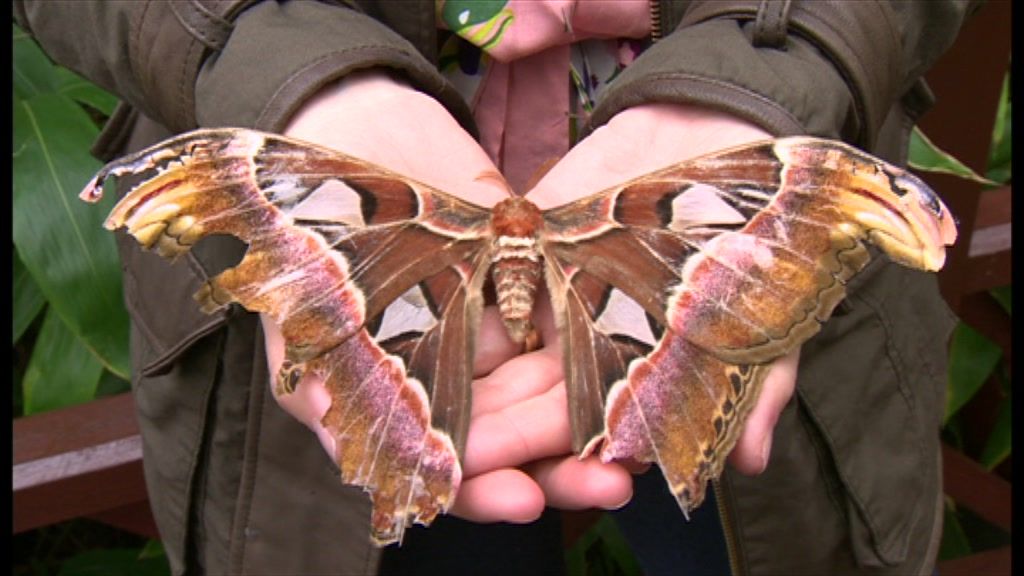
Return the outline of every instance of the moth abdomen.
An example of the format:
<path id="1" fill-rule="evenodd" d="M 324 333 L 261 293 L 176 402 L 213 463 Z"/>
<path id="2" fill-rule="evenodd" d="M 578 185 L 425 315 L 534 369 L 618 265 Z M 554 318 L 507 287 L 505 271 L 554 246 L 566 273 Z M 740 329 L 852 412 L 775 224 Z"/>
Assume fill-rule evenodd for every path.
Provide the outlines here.
<path id="1" fill-rule="evenodd" d="M 492 258 L 493 265 L 491 272 L 497 295 L 498 307 L 508 334 L 515 342 L 523 342 L 532 330 L 531 316 L 538 285 L 541 279 L 542 263 L 537 244 L 537 237 L 542 220 L 540 210 L 531 202 L 522 198 L 509 198 L 496 205 L 491 220 L 494 239 Z"/>

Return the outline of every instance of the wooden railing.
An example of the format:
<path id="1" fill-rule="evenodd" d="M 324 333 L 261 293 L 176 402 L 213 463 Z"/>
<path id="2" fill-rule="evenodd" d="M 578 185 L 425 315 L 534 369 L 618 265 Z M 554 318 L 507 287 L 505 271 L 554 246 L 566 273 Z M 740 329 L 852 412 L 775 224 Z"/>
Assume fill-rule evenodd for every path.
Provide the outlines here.
<path id="1" fill-rule="evenodd" d="M 156 538 L 158 534 L 149 507 L 142 467 L 142 445 L 131 395 L 126 393 L 67 408 L 16 419 L 14 423 L 13 508 L 13 532 L 17 533 L 79 517 L 90 517 L 135 533 Z"/>

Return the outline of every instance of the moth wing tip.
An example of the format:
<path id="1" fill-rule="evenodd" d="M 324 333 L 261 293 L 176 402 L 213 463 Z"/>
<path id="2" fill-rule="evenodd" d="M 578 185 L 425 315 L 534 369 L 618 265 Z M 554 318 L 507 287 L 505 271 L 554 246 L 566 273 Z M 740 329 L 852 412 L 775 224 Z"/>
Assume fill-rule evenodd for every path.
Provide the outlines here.
<path id="1" fill-rule="evenodd" d="M 79 194 L 79 198 L 83 201 L 90 203 L 95 203 L 102 199 L 103 195 L 103 190 L 98 176 L 92 178 Z"/>

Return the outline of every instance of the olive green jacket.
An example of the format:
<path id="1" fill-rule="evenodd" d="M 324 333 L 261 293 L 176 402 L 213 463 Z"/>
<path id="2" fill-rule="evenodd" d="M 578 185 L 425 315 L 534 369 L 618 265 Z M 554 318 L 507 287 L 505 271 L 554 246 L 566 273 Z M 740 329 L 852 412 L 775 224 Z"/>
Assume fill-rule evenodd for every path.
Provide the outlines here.
<path id="1" fill-rule="evenodd" d="M 234 308 L 206 317 L 190 297 L 210 274 L 234 263 L 242 251 L 236 243 L 206 243 L 172 266 L 121 237 L 126 302 L 132 317 L 133 386 L 144 442 L 145 467 L 152 505 L 174 573 L 374 574 L 381 554 L 367 540 L 369 504 L 360 490 L 339 486 L 336 469 L 311 433 L 278 409 L 267 389 L 268 375 L 257 318 Z M 797 392 L 779 418 L 769 468 L 757 478 L 726 471 L 718 491 L 734 572 L 745 574 L 930 574 L 941 529 L 941 483 L 938 436 L 945 395 L 945 347 L 954 320 L 938 293 L 933 275 L 907 270 L 878 257 L 849 284 L 849 295 L 817 336 L 803 346 Z M 468 106 L 435 69 L 437 43 L 433 1 L 270 2 L 219 0 L 60 3 L 17 1 L 14 16 L 54 59 L 113 92 L 123 100 L 93 151 L 106 159 L 196 126 L 244 126 L 280 132 L 290 115 L 318 89 L 356 69 L 389 68 L 441 102 L 469 131 L 475 131 Z M 658 41 L 616 79 L 592 115 L 596 127 L 626 107 L 654 101 L 698 104 L 734 113 L 778 135 L 809 134 L 844 139 L 898 164 L 905 160 L 909 127 L 933 100 L 920 75 L 951 45 L 970 7 L 968 2 L 694 0 L 651 2 Z"/>

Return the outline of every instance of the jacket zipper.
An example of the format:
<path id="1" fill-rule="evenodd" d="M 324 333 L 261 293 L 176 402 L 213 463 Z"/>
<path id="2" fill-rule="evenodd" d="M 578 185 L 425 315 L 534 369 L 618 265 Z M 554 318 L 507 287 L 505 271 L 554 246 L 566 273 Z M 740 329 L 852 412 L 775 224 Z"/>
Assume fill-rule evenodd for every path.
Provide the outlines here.
<path id="1" fill-rule="evenodd" d="M 659 0 L 649 0 L 650 18 L 650 34 L 652 43 L 657 42 L 662 37 L 661 22 L 661 13 Z"/>
<path id="2" fill-rule="evenodd" d="M 741 567 L 738 552 L 738 545 L 734 528 L 731 517 L 728 513 L 724 498 L 724 492 L 719 479 L 713 479 L 712 484 L 715 495 L 720 521 L 723 529 L 731 575 L 734 576 L 740 576 L 741 572 Z"/>

